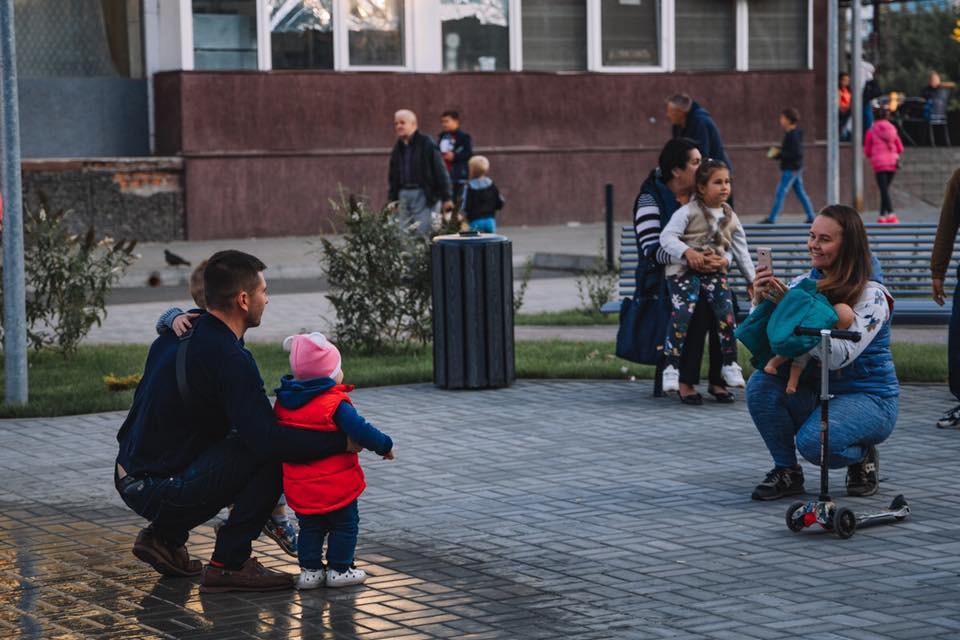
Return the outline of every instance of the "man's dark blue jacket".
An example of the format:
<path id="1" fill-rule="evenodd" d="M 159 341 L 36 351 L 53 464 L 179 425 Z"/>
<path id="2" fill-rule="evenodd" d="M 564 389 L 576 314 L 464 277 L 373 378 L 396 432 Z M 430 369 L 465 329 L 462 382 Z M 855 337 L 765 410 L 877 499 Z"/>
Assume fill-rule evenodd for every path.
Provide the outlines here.
<path id="1" fill-rule="evenodd" d="M 285 428 L 277 424 L 255 360 L 228 326 L 210 313 L 195 319 L 186 359 L 186 371 L 192 406 L 187 407 L 178 390 L 175 364 L 179 340 L 171 331 L 159 336 L 150 347 L 142 380 L 136 390 L 132 407 L 117 436 L 120 446 L 117 461 L 130 476 L 172 476 L 187 467 L 207 449 L 225 438 L 233 427 L 248 448 L 258 453 L 267 461 L 305 462 L 344 452 L 346 442 L 344 433 Z"/>
<path id="2" fill-rule="evenodd" d="M 696 142 L 704 160 L 710 158 L 723 161 L 732 172 L 732 165 L 725 151 L 717 126 L 707 110 L 694 101 L 690 110 L 687 114 L 685 123 L 683 127 L 673 126 L 673 138 L 684 137 L 689 138 Z"/>

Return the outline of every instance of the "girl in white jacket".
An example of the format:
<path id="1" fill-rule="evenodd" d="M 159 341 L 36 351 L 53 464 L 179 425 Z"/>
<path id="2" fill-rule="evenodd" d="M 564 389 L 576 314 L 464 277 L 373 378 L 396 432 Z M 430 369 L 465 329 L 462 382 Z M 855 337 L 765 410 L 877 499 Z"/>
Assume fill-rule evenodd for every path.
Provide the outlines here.
<path id="1" fill-rule="evenodd" d="M 719 254 L 736 261 L 748 283 L 752 283 L 755 275 L 754 265 L 750 257 L 744 230 L 732 208 L 726 202 L 730 195 L 731 185 L 729 170 L 722 161 L 708 160 L 700 165 L 696 175 L 696 193 L 693 199 L 674 213 L 661 233 L 660 243 L 663 250 L 682 262 L 665 266 L 672 310 L 671 321 L 664 344 L 666 366 L 663 372 L 663 391 L 679 391 L 679 362 L 689 322 L 697 303 L 702 299 L 710 304 L 717 319 L 723 363 L 721 374 L 726 384 L 732 387 L 745 387 L 742 371 L 736 361 L 735 317 L 731 292 L 728 286 L 726 272 L 701 273 L 705 254 Z"/>

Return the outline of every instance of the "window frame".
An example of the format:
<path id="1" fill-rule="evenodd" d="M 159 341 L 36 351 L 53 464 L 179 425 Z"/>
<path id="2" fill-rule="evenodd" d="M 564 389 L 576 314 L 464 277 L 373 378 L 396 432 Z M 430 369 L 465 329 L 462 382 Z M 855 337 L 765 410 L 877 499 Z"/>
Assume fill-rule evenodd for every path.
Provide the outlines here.
<path id="1" fill-rule="evenodd" d="M 417 71 L 415 63 L 416 55 L 414 40 L 413 22 L 415 18 L 413 6 L 417 0 L 403 0 L 403 21 L 402 32 L 404 61 L 403 65 L 352 65 L 349 58 L 349 30 L 346 23 L 346 17 L 348 13 L 348 0 L 334 0 L 333 20 L 334 46 L 334 70 L 360 72 L 413 72 Z M 438 13 L 437 28 L 440 29 L 439 12 Z"/>
<path id="2" fill-rule="evenodd" d="M 624 66 L 603 64 L 602 17 L 601 0 L 587 0 L 587 72 L 630 74 L 651 74 L 672 72 L 675 68 L 675 6 L 673 0 L 660 0 L 660 23 L 658 27 L 658 53 L 659 65 L 634 65 Z"/>
<path id="3" fill-rule="evenodd" d="M 443 71 L 442 23 L 440 19 L 439 0 L 403 0 L 403 39 L 404 65 L 354 65 L 349 62 L 349 34 L 345 20 L 349 0 L 332 0 L 334 71 L 365 72 L 474 73 L 492 73 L 483 71 Z M 672 73 L 676 71 L 676 25 L 675 0 L 660 0 L 659 49 L 659 64 L 648 66 L 637 65 L 625 66 L 604 65 L 602 61 L 602 0 L 586 0 L 587 69 L 583 73 L 630 74 Z M 523 43 L 522 0 L 508 0 L 509 72 L 523 72 Z M 735 35 L 736 51 L 734 68 L 729 72 L 753 72 L 749 64 L 749 0 L 736 0 Z M 257 70 L 272 71 L 272 49 L 267 0 L 256 0 L 257 14 Z M 192 0 L 179 0 L 181 61 L 183 70 L 195 70 L 192 24 Z M 806 66 L 795 69 L 813 70 L 814 66 L 814 1 L 807 0 L 806 41 Z M 684 71 L 698 73 L 695 69 Z"/>

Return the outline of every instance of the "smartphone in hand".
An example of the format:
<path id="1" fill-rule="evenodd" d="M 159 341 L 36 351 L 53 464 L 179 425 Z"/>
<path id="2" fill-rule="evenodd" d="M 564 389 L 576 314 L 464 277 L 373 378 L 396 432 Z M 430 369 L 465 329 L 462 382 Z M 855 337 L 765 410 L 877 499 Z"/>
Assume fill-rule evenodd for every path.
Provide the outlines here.
<path id="1" fill-rule="evenodd" d="M 772 249 L 769 247 L 757 247 L 757 267 L 765 266 L 771 274 L 773 273 L 772 264 Z"/>

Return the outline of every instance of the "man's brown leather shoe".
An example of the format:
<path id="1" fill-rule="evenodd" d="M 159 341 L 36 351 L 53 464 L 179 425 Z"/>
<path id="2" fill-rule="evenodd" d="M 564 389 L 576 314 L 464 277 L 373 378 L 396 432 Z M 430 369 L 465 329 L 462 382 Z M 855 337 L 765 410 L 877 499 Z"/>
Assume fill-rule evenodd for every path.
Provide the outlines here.
<path id="1" fill-rule="evenodd" d="M 247 559 L 239 570 L 235 570 L 209 565 L 204 566 L 200 586 L 200 592 L 211 593 L 231 591 L 271 591 L 289 589 L 294 588 L 294 576 L 265 568 L 253 557 Z"/>
<path id="2" fill-rule="evenodd" d="M 200 560 L 191 560 L 185 546 L 174 547 L 162 539 L 148 526 L 140 532 L 133 547 L 133 554 L 139 559 L 149 564 L 157 571 L 163 575 L 177 577 L 189 577 L 199 575 L 203 569 Z"/>

